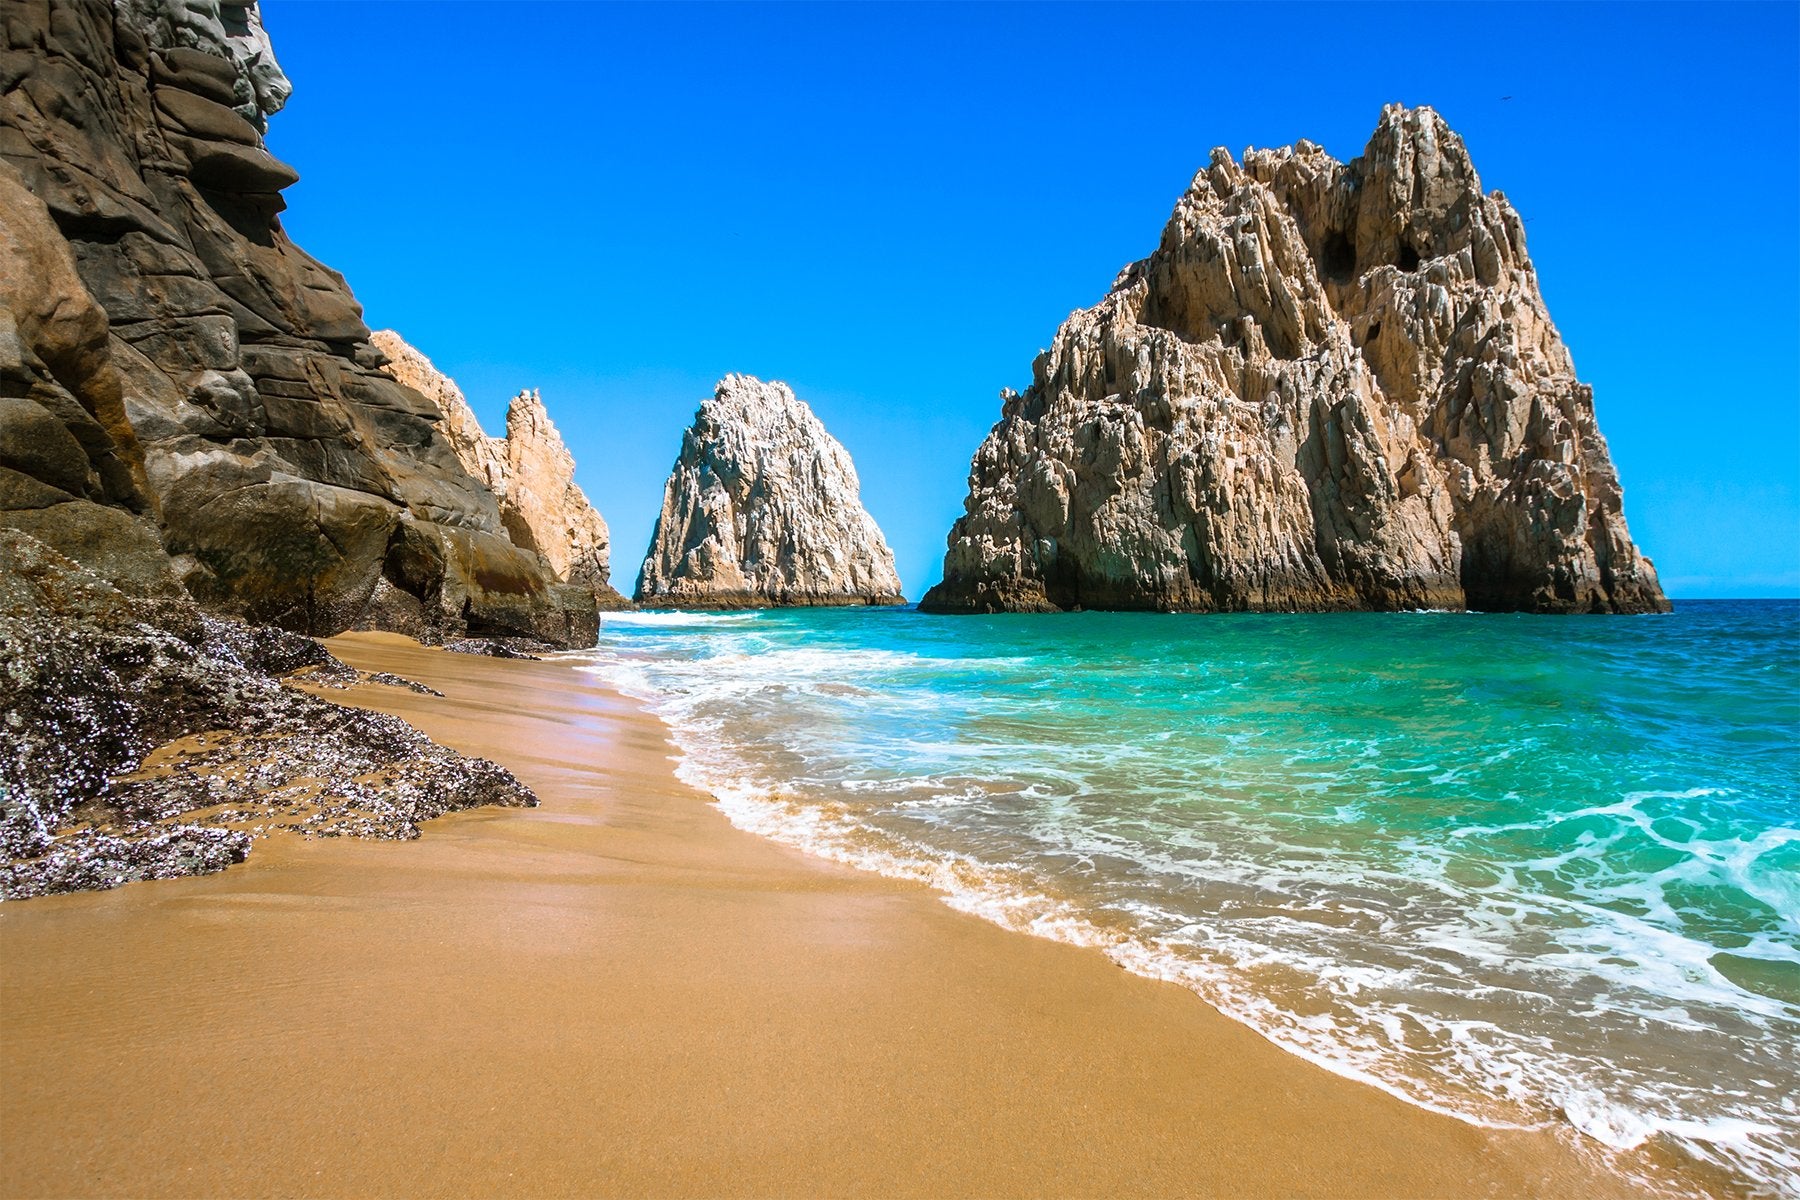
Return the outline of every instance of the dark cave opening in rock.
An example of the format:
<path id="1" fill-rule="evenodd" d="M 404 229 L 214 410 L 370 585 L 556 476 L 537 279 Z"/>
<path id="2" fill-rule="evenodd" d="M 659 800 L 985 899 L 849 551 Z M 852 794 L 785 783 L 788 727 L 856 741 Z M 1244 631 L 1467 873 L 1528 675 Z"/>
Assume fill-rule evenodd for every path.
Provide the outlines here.
<path id="1" fill-rule="evenodd" d="M 1332 230 L 1325 238 L 1320 250 L 1320 267 L 1325 278 L 1336 283 L 1349 282 L 1355 276 L 1355 250 L 1346 233 L 1339 230 Z"/>
<path id="2" fill-rule="evenodd" d="M 1396 264 L 1402 272 L 1411 272 L 1417 269 L 1420 264 L 1420 253 L 1409 244 L 1403 242 L 1400 246 L 1396 260 Z"/>

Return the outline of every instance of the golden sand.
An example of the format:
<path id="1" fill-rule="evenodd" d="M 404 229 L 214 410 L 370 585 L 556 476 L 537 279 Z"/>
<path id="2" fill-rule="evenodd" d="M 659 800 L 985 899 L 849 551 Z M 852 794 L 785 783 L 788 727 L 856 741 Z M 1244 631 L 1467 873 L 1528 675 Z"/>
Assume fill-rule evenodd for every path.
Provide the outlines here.
<path id="1" fill-rule="evenodd" d="M 1128 975 L 1099 954 L 1007 932 L 949 909 L 928 891 L 813 859 L 739 831 L 672 774 L 671 749 L 657 721 L 566 664 L 503 661 L 431 651 L 388 635 L 353 635 L 331 644 L 352 665 L 412 677 L 446 693 L 443 700 L 371 685 L 330 697 L 405 716 L 444 744 L 503 763 L 540 794 L 541 809 L 467 812 L 433 821 L 416 843 L 272 837 L 224 874 L 0 905 L 0 1196 L 957 1195 L 1606 1196 L 1631 1190 L 1552 1134 L 1493 1134 L 1415 1108 L 1286 1054 L 1178 988 Z"/>

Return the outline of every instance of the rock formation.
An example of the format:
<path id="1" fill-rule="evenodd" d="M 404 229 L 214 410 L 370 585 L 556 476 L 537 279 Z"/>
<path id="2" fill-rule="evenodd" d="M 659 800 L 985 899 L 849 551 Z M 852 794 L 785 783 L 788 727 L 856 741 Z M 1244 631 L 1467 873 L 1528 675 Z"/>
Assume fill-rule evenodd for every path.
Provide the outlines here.
<path id="1" fill-rule="evenodd" d="M 61 236 L 43 203 L 25 188 L 16 171 L 0 161 L 0 329 L 0 522 L 53 544 L 131 590 L 147 595 L 173 595 L 182 591 L 157 533 L 146 479 L 144 455 L 125 412 L 125 383 L 109 352 L 107 316 L 81 283 L 69 243 Z"/>
<path id="2" fill-rule="evenodd" d="M 0 482 L 0 522 L 26 531 L 121 586 L 148 595 L 180 585 L 210 609 L 311 634 L 380 626 L 431 638 L 459 634 L 532 636 L 564 645 L 591 643 L 596 623 L 591 587 L 563 582 L 535 550 L 512 541 L 494 496 L 459 463 L 430 401 L 387 375 L 345 281 L 291 244 L 277 219 L 295 172 L 268 154 L 261 133 L 290 92 L 250 2 L 218 0 L 9 0 L 0 11 Z"/>
<path id="3" fill-rule="evenodd" d="M 1654 571 L 1628 538 L 1616 474 L 1594 418 L 1592 398 L 1548 316 L 1525 245 L 1523 221 L 1500 192 L 1484 193 L 1463 143 L 1433 110 L 1388 106 L 1362 157 L 1343 165 L 1312 144 L 1246 153 L 1241 165 L 1219 149 L 1179 202 L 1154 253 L 1124 270 L 1100 305 L 1071 315 L 1036 362 L 1025 394 L 1003 393 L 1002 417 L 974 456 L 965 514 L 951 529 L 943 579 L 920 606 L 935 611 L 1053 610 L 1079 607 L 1200 611 L 1455 608 L 1549 612 L 1667 611 Z"/>
<path id="4" fill-rule="evenodd" d="M 392 676 L 362 677 L 306 637 L 205 614 L 186 596 L 133 597 L 18 530 L 0 527 L 0 857 L 0 900 L 200 873 L 243 860 L 254 837 L 277 828 L 312 834 L 416 838 L 420 820 L 480 804 L 533 805 L 536 797 L 503 768 L 444 749 L 395 717 L 339 706 L 283 685 L 281 678 L 307 671 L 308 681 L 337 686 L 360 681 L 423 688 Z"/>
<path id="5" fill-rule="evenodd" d="M 860 501 L 860 485 L 849 455 L 786 385 L 730 374 L 702 404 L 683 440 L 636 589 L 638 603 L 656 606 L 714 608 L 905 603 L 889 546 Z"/>
<path id="6" fill-rule="evenodd" d="M 574 480 L 575 463 L 535 389 L 518 393 L 509 404 L 504 438 L 488 437 L 457 385 L 435 368 L 428 358 L 390 330 L 374 332 L 372 342 L 389 360 L 383 371 L 427 397 L 444 416 L 443 432 L 464 468 L 495 495 L 504 526 L 514 544 L 542 555 L 559 581 L 576 583 L 591 590 L 600 609 L 619 609 L 630 604 L 610 583 L 610 535 L 605 522 Z"/>

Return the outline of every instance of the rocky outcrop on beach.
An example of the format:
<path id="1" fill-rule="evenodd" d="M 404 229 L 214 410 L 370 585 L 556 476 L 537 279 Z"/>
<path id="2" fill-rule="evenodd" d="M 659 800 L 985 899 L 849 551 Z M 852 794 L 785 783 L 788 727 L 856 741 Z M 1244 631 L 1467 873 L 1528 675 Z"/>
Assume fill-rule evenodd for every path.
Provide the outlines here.
<path id="1" fill-rule="evenodd" d="M 713 608 L 883 604 L 904 604 L 891 550 L 860 498 L 860 485 L 849 455 L 787 385 L 734 374 L 721 381 L 684 434 L 680 453 L 666 485 L 663 506 L 637 583 L 636 600 L 645 605 Z"/>
<path id="2" fill-rule="evenodd" d="M 536 797 L 503 768 L 444 749 L 398 718 L 340 706 L 286 686 L 295 681 L 342 687 L 360 682 L 430 691 L 397 676 L 361 676 L 307 637 L 209 614 L 181 595 L 146 598 L 127 594 L 31 536 L 0 528 L 0 900 L 209 872 L 244 859 L 254 838 L 279 829 L 319 836 L 417 837 L 421 820 L 483 804 L 533 806 Z"/>
<path id="3" fill-rule="evenodd" d="M 294 170 L 268 153 L 262 134 L 290 91 L 251 3 L 228 0 L 16 0 L 0 10 L 0 403 L 0 523 L 30 533 L 124 589 L 147 596 L 182 588 L 209 610 L 316 635 L 370 626 L 423 636 L 529 636 L 562 645 L 590 644 L 596 627 L 593 587 L 563 580 L 537 549 L 515 543 L 492 492 L 457 459 L 432 402 L 390 376 L 344 280 L 291 243 L 278 220 Z"/>
<path id="4" fill-rule="evenodd" d="M 606 523 L 574 480 L 575 464 L 536 389 L 519 392 L 508 406 L 505 437 L 488 437 L 460 389 L 425 356 L 390 329 L 374 332 L 371 342 L 389 359 L 383 370 L 394 379 L 428 397 L 444 416 L 443 431 L 465 470 L 495 494 L 504 526 L 515 545 L 543 556 L 558 580 L 587 587 L 601 610 L 625 608 L 631 604 L 610 583 L 610 535 Z"/>
<path id="5" fill-rule="evenodd" d="M 1341 164 L 1311 142 L 1234 159 L 1220 148 L 1180 200 L 1154 253 L 1124 270 L 1100 305 L 1071 315 L 1036 361 L 1028 390 L 1003 393 L 1001 419 L 975 454 L 965 512 L 950 533 L 943 580 L 920 606 L 935 611 L 1055 610 L 1081 607 L 1196 611 L 1460 608 L 1545 612 L 1667 611 L 1653 567 L 1629 539 L 1617 475 L 1595 420 L 1593 399 L 1549 317 L 1525 243 L 1523 220 L 1500 192 L 1484 192 L 1463 142 L 1431 108 L 1387 107 L 1362 157 Z"/>

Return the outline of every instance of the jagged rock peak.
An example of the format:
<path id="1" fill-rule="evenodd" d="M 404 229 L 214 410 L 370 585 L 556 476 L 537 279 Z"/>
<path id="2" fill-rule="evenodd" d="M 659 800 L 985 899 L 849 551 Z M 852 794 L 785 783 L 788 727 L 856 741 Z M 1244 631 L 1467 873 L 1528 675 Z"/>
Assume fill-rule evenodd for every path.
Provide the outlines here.
<path id="1" fill-rule="evenodd" d="M 1585 386 L 1546 310 L 1518 214 L 1500 192 L 1484 193 L 1464 143 L 1432 109 L 1388 106 L 1362 157 L 1342 164 L 1310 142 L 1233 158 L 1220 148 L 1178 202 L 1154 253 L 1124 270 L 1098 306 L 1072 314 L 1036 361 L 1026 393 L 1003 392 L 1002 417 L 975 454 L 965 512 L 949 535 L 944 578 L 920 606 L 939 611 L 1050 610 L 1080 607 L 1204 611 L 1453 608 L 1555 612 L 1667 611 L 1652 565 L 1629 540 L 1620 487 Z"/>
<path id="2" fill-rule="evenodd" d="M 890 548 L 860 499 L 860 485 L 849 454 L 787 385 L 737 374 L 727 376 L 698 410 L 667 483 L 663 505 L 637 585 L 638 603 L 674 607 L 750 607 L 905 603 Z"/>
<path id="3" fill-rule="evenodd" d="M 390 360 L 382 369 L 397 381 L 422 393 L 443 413 L 443 433 L 465 469 L 495 495 L 505 529 L 515 546 L 542 556 L 558 579 L 591 589 L 600 608 L 615 609 L 630 604 L 610 583 L 610 535 L 606 523 L 574 480 L 575 463 L 535 388 L 519 392 L 508 405 L 505 437 L 488 437 L 459 387 L 393 330 L 373 332 L 371 342 Z"/>
<path id="4" fill-rule="evenodd" d="M 492 492 L 466 471 L 439 429 L 438 409 L 387 375 L 345 280 L 291 243 L 278 218 L 297 173 L 263 146 L 264 123 L 291 91 L 262 31 L 257 5 L 235 0 L 10 0 L 0 13 L 0 331 L 0 395 L 0 524 L 20 529 L 125 590 L 148 594 L 184 589 L 208 609 L 315 635 L 375 626 L 423 637 L 521 635 L 561 644 L 591 644 L 597 622 L 592 592 L 558 580 L 546 561 L 512 543 Z"/>

